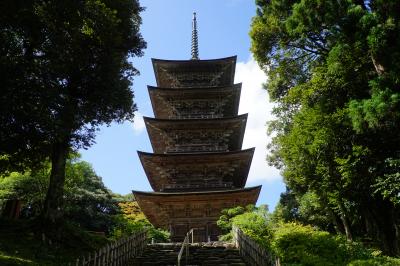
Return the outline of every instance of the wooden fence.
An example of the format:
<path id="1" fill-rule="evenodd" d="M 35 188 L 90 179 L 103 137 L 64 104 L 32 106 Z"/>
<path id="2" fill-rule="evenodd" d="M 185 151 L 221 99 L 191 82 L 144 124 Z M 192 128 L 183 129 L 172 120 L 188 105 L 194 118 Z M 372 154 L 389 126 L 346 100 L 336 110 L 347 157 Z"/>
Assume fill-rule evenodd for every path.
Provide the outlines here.
<path id="1" fill-rule="evenodd" d="M 234 226 L 232 229 L 235 245 L 239 250 L 240 254 L 247 264 L 254 266 L 265 266 L 269 265 L 276 266 L 280 266 L 279 258 L 276 257 L 270 253 L 264 248 L 262 247 L 255 241 L 245 234 L 239 228 Z"/>
<path id="2" fill-rule="evenodd" d="M 135 257 L 141 254 L 144 248 L 146 247 L 148 239 L 147 236 L 147 230 L 142 230 L 129 237 L 121 239 L 112 243 L 110 243 L 106 246 L 98 250 L 83 257 L 79 258 L 73 263 L 69 263 L 68 266 L 121 266 L 126 265 Z"/>

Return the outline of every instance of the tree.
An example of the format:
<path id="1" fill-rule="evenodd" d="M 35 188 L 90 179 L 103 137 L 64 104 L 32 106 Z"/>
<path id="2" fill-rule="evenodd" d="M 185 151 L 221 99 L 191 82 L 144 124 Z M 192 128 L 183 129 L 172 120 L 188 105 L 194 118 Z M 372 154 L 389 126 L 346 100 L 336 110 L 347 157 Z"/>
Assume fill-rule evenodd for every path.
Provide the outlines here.
<path id="1" fill-rule="evenodd" d="M 65 166 L 68 153 L 74 148 L 88 148 L 93 142 L 96 129 L 102 124 L 109 124 L 114 121 L 119 122 L 133 119 L 136 106 L 133 102 L 133 92 L 129 89 L 132 79 L 138 72 L 128 61 L 128 57 L 142 55 L 145 44 L 139 32 L 141 20 L 139 13 L 142 9 L 137 1 L 115 0 L 49 1 L 32 0 L 28 1 L 1 1 L 0 65 L 2 90 L 0 98 L 0 172 L 24 168 L 34 168 L 47 157 L 51 160 L 51 175 L 43 212 L 43 217 L 46 222 L 52 224 L 60 218 L 65 178 Z"/>
<path id="2" fill-rule="evenodd" d="M 221 215 L 217 221 L 217 224 L 221 231 L 223 235 L 219 236 L 219 239 L 224 241 L 228 240 L 232 240 L 232 227 L 234 226 L 238 227 L 242 230 L 248 235 L 260 243 L 265 244 L 267 236 L 270 236 L 271 227 L 269 223 L 270 219 L 270 215 L 268 211 L 268 205 L 260 205 L 258 208 L 251 204 L 245 207 L 239 206 L 222 210 Z"/>
<path id="3" fill-rule="evenodd" d="M 311 225 L 325 231 L 334 232 L 334 227 L 332 224 L 332 220 L 327 215 L 328 211 L 326 210 L 324 205 L 320 201 L 318 195 L 312 192 L 308 192 L 304 194 L 300 195 L 295 193 L 288 188 L 284 193 L 281 194 L 280 199 L 272 215 L 272 219 L 277 223 L 282 222 L 298 222 L 307 225 Z"/>
<path id="4" fill-rule="evenodd" d="M 268 130 L 276 133 L 270 146 L 271 154 L 269 162 L 281 169 L 286 183 L 290 190 L 298 200 L 312 194 L 321 206 L 315 212 L 323 210 L 337 230 L 346 234 L 349 239 L 356 237 L 367 237 L 373 239 L 387 254 L 399 254 L 399 234 L 400 210 L 398 204 L 399 185 L 398 180 L 400 152 L 400 57 L 400 3 L 396 1 L 370 1 L 348 0 L 333 1 L 301 0 L 257 1 L 258 6 L 257 15 L 253 20 L 251 33 L 253 53 L 257 61 L 270 77 L 266 87 L 271 99 L 277 106 L 274 111 L 277 119 L 271 122 Z"/>
<path id="5" fill-rule="evenodd" d="M 66 164 L 66 171 L 64 201 L 63 210 L 65 220 L 79 225 L 79 227 L 92 231 L 102 231 L 106 233 L 110 233 L 115 225 L 114 217 L 118 213 L 120 208 L 117 203 L 115 196 L 104 184 L 101 177 L 97 175 L 89 163 L 80 160 L 80 154 L 70 154 Z M 43 209 L 46 195 L 48 189 L 51 167 L 49 162 L 41 164 L 45 166 L 35 172 L 26 171 L 23 173 L 13 172 L 7 176 L 0 177 L 0 200 L 10 200 L 17 199 L 23 201 L 22 216 L 25 218 L 37 218 Z"/>
<path id="6" fill-rule="evenodd" d="M 101 177 L 97 175 L 90 164 L 84 161 L 80 161 L 79 156 L 72 159 L 67 160 L 66 172 L 65 193 L 64 213 L 65 218 L 78 224 L 87 230 L 94 231 L 101 231 L 107 233 L 107 234 L 111 232 L 114 225 L 114 221 L 113 217 L 118 213 L 119 209 L 113 194 L 104 184 Z"/>

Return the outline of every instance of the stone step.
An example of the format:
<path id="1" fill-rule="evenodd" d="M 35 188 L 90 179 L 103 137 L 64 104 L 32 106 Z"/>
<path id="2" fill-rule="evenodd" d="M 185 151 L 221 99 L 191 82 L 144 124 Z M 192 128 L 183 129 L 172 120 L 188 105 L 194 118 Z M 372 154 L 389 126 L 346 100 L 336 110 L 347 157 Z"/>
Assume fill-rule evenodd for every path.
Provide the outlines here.
<path id="1" fill-rule="evenodd" d="M 210 242 L 206 243 L 192 243 L 189 247 L 189 256 L 186 264 L 185 251 L 182 258 L 181 265 L 201 265 L 242 266 L 246 265 L 242 259 L 237 249 L 234 248 L 232 244 L 224 242 Z M 181 243 L 162 243 L 160 244 L 149 244 L 141 256 L 137 257 L 129 264 L 130 266 L 161 265 L 167 266 L 170 265 L 177 265 L 177 257 L 181 247 Z"/>

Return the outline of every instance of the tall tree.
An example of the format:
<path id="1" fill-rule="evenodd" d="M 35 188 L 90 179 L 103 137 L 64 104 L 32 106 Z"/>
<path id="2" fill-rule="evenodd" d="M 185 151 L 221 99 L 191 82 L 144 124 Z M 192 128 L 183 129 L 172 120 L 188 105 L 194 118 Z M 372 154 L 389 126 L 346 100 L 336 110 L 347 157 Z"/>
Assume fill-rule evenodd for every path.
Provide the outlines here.
<path id="1" fill-rule="evenodd" d="M 139 32 L 141 8 L 137 0 L 80 0 L 66 1 L 46 0 L 11 1 L 7 0 L 0 3 L 0 70 L 2 74 L 0 80 L 2 87 L 0 98 L 0 167 L 2 172 L 20 167 L 33 167 L 44 158 L 50 158 L 51 164 L 50 183 L 45 202 L 43 216 L 44 220 L 51 223 L 56 222 L 61 214 L 67 154 L 73 148 L 86 148 L 92 144 L 95 132 L 99 125 L 133 119 L 136 106 L 133 102 L 133 93 L 130 89 L 132 78 L 139 72 L 127 61 L 130 56 L 141 56 L 146 45 Z"/>
<path id="2" fill-rule="evenodd" d="M 399 234 L 400 212 L 399 205 L 400 113 L 400 5 L 399 1 L 317 0 L 259 0 L 257 15 L 253 21 L 251 33 L 253 52 L 257 61 L 270 77 L 266 87 L 271 98 L 277 105 L 274 111 L 277 119 L 270 123 L 270 130 L 276 133 L 270 146 L 271 154 L 268 161 L 281 169 L 286 183 L 299 200 L 306 195 L 315 195 L 333 224 L 350 239 L 355 236 L 372 238 L 389 254 L 399 254 Z"/>

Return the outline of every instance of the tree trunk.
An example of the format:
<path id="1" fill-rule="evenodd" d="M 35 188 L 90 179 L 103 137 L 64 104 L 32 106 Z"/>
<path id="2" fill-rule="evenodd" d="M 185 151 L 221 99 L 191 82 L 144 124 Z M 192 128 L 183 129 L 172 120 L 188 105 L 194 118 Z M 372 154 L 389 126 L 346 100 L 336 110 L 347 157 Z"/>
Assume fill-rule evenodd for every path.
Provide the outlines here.
<path id="1" fill-rule="evenodd" d="M 344 234 L 345 232 L 343 227 L 339 220 L 337 215 L 333 212 L 329 206 L 327 208 L 326 206 L 327 214 L 328 216 L 334 225 L 334 228 L 337 234 Z"/>
<path id="2" fill-rule="evenodd" d="M 397 215 L 395 210 L 391 203 L 383 201 L 377 206 L 377 217 L 376 217 L 378 221 L 380 226 L 379 225 L 378 231 L 381 236 L 381 240 L 383 245 L 382 249 L 384 250 L 386 254 L 392 256 L 396 256 L 400 254 L 399 245 L 399 235 L 396 220 Z"/>
<path id="3" fill-rule="evenodd" d="M 371 56 L 372 61 L 375 69 L 378 75 L 382 75 L 385 71 L 385 69 L 383 65 L 379 63 L 379 61 L 373 56 Z"/>
<path id="4" fill-rule="evenodd" d="M 52 165 L 51 170 L 49 187 L 47 193 L 45 201 L 44 206 L 42 217 L 46 225 L 55 225 L 60 219 L 62 215 L 62 209 L 64 190 L 65 174 L 65 170 L 67 155 L 69 148 L 69 142 L 65 140 L 54 143 L 52 149 L 51 161 Z"/>
<path id="5" fill-rule="evenodd" d="M 344 228 L 345 230 L 346 238 L 351 241 L 353 240 L 351 231 L 349 223 L 346 215 L 346 211 L 344 207 L 342 202 L 339 201 L 340 217 L 341 220 Z"/>

